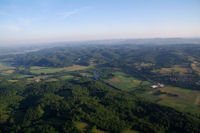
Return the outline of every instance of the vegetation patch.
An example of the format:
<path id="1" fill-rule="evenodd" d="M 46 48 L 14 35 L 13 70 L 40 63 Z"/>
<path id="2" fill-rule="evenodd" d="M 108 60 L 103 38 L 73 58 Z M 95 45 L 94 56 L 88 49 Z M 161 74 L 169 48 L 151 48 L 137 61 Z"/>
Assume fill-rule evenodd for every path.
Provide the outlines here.
<path id="1" fill-rule="evenodd" d="M 200 105 L 200 95 L 198 96 L 197 97 L 195 103 L 196 105 Z"/>
<path id="2" fill-rule="evenodd" d="M 123 133 L 138 133 L 140 132 L 133 130 L 129 129 L 122 132 Z"/>
<path id="3" fill-rule="evenodd" d="M 50 74 L 59 72 L 64 71 L 66 72 L 71 71 L 84 70 L 88 68 L 87 66 L 73 65 L 74 66 L 59 68 L 45 67 L 39 67 L 37 66 L 31 67 L 30 72 L 34 74 L 43 74 L 41 73 L 46 74 Z"/>
<path id="4" fill-rule="evenodd" d="M 20 79 L 33 77 L 33 75 L 22 75 L 18 74 L 20 75 L 14 75 L 13 78 Z"/>
<path id="5" fill-rule="evenodd" d="M 59 80 L 55 78 L 49 78 L 51 79 L 47 79 L 46 82 L 54 82 Z"/>
<path id="6" fill-rule="evenodd" d="M 11 70 L 15 69 L 15 67 L 10 66 L 0 62 L 0 71 L 5 71 L 8 70 L 6 71 Z"/>
<path id="7" fill-rule="evenodd" d="M 114 86 L 120 89 L 125 90 L 130 90 L 132 89 L 140 86 L 140 84 L 139 80 L 136 79 L 125 74 L 126 73 L 119 72 L 115 72 L 113 73 L 114 77 L 108 80 L 109 83 Z M 138 82 L 133 82 L 136 81 Z"/>
<path id="8" fill-rule="evenodd" d="M 27 81 L 30 82 L 40 82 L 40 81 L 48 78 L 48 76 L 44 75 L 46 76 L 36 76 L 32 78 L 27 78 Z"/>
<path id="9" fill-rule="evenodd" d="M 120 79 L 119 79 L 115 77 L 116 78 L 112 78 L 108 81 L 115 82 L 120 82 Z"/>
<path id="10" fill-rule="evenodd" d="M 102 130 L 96 128 L 96 126 L 94 126 L 91 131 L 93 133 L 109 133 Z"/>
<path id="11" fill-rule="evenodd" d="M 182 75 L 184 75 L 186 73 L 191 72 L 189 69 L 182 67 L 175 65 L 177 66 L 174 66 L 170 68 L 162 68 L 158 70 L 154 70 L 153 72 L 158 72 L 163 75 L 175 73 Z"/>
<path id="12" fill-rule="evenodd" d="M 161 100 L 158 102 L 156 103 L 163 105 L 177 109 L 181 111 L 184 111 L 186 107 L 186 105 L 178 103 L 176 103 L 170 100 L 164 99 L 162 100 Z"/>
<path id="13" fill-rule="evenodd" d="M 86 131 L 86 129 L 88 125 L 87 123 L 83 122 L 76 122 L 75 125 L 78 130 L 82 131 Z"/>
<path id="14" fill-rule="evenodd" d="M 177 108 L 181 110 L 187 110 L 191 112 L 194 112 L 194 108 L 195 110 L 198 103 L 199 105 L 199 101 L 200 91 L 190 90 L 174 87 L 166 87 L 158 89 L 162 92 L 166 92 L 167 94 L 165 94 L 159 95 L 159 98 L 163 99 L 157 103 L 165 105 L 172 107 Z M 168 93 L 172 95 L 166 95 L 169 94 Z M 199 113 L 200 111 L 200 110 L 198 111 Z"/>
<path id="15" fill-rule="evenodd" d="M 11 74 L 15 72 L 15 70 L 9 70 L 5 72 L 7 74 Z"/>
<path id="16" fill-rule="evenodd" d="M 13 82 L 14 83 L 18 81 L 19 80 L 8 80 L 9 82 Z"/>
<path id="17" fill-rule="evenodd" d="M 61 79 L 64 80 L 69 80 L 74 78 L 74 76 L 70 75 L 65 75 L 67 76 L 62 76 Z"/>

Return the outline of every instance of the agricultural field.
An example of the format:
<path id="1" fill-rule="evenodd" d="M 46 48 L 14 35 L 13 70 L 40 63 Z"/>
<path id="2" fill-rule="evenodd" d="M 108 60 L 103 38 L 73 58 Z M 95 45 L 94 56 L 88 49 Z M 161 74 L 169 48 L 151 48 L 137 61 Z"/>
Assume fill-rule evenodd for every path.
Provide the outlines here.
<path id="1" fill-rule="evenodd" d="M 0 62 L 0 74 L 7 75 L 9 75 L 15 72 L 15 67 L 10 66 L 6 64 Z"/>
<path id="2" fill-rule="evenodd" d="M 41 73 L 46 74 L 50 74 L 59 72 L 63 71 L 66 72 L 73 71 L 84 70 L 88 68 L 87 66 L 74 65 L 69 67 L 57 68 L 45 67 L 33 66 L 30 68 L 30 72 L 34 74 L 43 74 Z"/>
<path id="3" fill-rule="evenodd" d="M 114 72 L 113 74 L 114 76 L 106 81 L 111 85 L 121 89 L 121 90 L 128 91 L 136 91 L 138 96 L 143 97 L 150 100 L 158 103 L 159 104 L 175 108 L 176 109 L 183 111 L 190 112 L 200 113 L 200 91 L 185 89 L 176 87 L 168 86 L 161 88 L 157 88 L 155 89 L 151 88 L 152 83 L 151 83 L 147 81 L 142 81 L 129 76 L 124 73 L 120 72 Z M 173 70 L 178 70 L 182 72 L 186 72 L 184 71 L 186 70 L 178 67 L 172 67 L 174 68 L 169 68 L 167 69 L 171 72 Z M 166 69 L 161 69 L 161 70 L 166 72 Z"/>
<path id="4" fill-rule="evenodd" d="M 181 75 L 183 75 L 187 73 L 191 73 L 193 71 L 191 69 L 182 67 L 175 65 L 177 66 L 174 66 L 170 68 L 162 68 L 158 70 L 153 70 L 153 72 L 157 72 L 161 74 L 162 75 L 168 75 L 174 73 Z"/>
<path id="5" fill-rule="evenodd" d="M 123 90 L 129 91 L 135 88 L 139 87 L 142 82 L 142 81 L 129 76 L 121 72 L 114 72 L 113 75 L 115 76 L 107 80 L 108 83 L 114 86 Z"/>
<path id="6" fill-rule="evenodd" d="M 65 76 L 61 76 L 61 79 L 64 80 L 69 80 L 74 78 L 75 77 L 71 75 L 67 75 Z"/>
<path id="7" fill-rule="evenodd" d="M 163 105 L 172 107 L 182 111 L 191 112 L 200 113 L 200 95 L 200 91 L 191 90 L 175 87 L 168 86 L 166 87 L 156 89 L 147 93 L 158 96 L 159 100 L 160 99 L 157 103 Z M 157 93 L 158 92 L 160 93 Z"/>

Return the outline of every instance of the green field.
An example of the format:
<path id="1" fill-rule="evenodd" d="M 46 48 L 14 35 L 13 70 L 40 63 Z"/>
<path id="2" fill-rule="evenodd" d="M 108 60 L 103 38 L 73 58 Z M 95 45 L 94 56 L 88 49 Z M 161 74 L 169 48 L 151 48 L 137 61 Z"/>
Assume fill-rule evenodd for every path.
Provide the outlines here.
<path id="1" fill-rule="evenodd" d="M 137 95 L 144 98 L 158 103 L 159 104 L 175 108 L 176 109 L 183 111 L 190 112 L 200 113 L 200 106 L 199 108 L 200 102 L 200 91 L 191 90 L 187 89 L 180 88 L 167 86 L 168 87 L 153 89 L 150 87 L 151 83 L 147 81 L 144 81 L 138 80 L 133 77 L 128 76 L 124 73 L 120 72 L 114 72 L 113 75 L 115 76 L 105 81 L 112 85 L 120 89 L 127 91 L 131 91 L 135 89 L 135 88 L 139 88 L 141 87 L 146 90 L 141 92 L 139 91 Z M 154 94 L 156 91 L 160 91 L 166 93 L 168 94 L 166 94 L 154 95 Z M 168 95 L 171 94 L 173 95 Z M 172 96 L 175 95 L 177 96 Z"/>
<path id="2" fill-rule="evenodd" d="M 29 78 L 34 76 L 30 75 L 27 75 L 17 74 L 19 75 L 14 75 L 13 78 L 18 79 Z"/>
<path id="3" fill-rule="evenodd" d="M 49 78 L 51 79 L 47 79 L 46 82 L 54 82 L 59 80 L 55 78 Z"/>
<path id="4" fill-rule="evenodd" d="M 162 94 L 158 96 L 161 100 L 157 103 L 164 105 L 172 107 L 177 109 L 183 111 L 191 112 L 200 113 L 200 106 L 199 108 L 200 101 L 199 99 L 200 95 L 200 91 L 190 90 L 185 89 L 181 88 L 173 87 L 165 87 L 158 90 L 172 94 L 176 94 L 178 96 L 172 96 L 164 94 Z"/>
<path id="5" fill-rule="evenodd" d="M 14 71 L 15 73 L 15 67 L 10 66 L 0 62 L 0 74 L 7 75 L 9 75 L 13 73 Z"/>
<path id="6" fill-rule="evenodd" d="M 40 73 L 47 74 L 51 74 L 63 71 L 66 72 L 73 71 L 84 70 L 88 68 L 87 66 L 73 65 L 74 66 L 66 67 L 58 68 L 46 67 L 42 67 L 34 66 L 30 68 L 30 72 L 34 74 L 42 74 Z"/>
<path id="7" fill-rule="evenodd" d="M 74 78 L 74 76 L 70 75 L 65 75 L 67 76 L 62 76 L 61 79 L 64 80 L 69 80 Z"/>
<path id="8" fill-rule="evenodd" d="M 114 73 L 114 77 L 108 80 L 107 82 L 112 85 L 123 90 L 127 90 L 128 91 L 140 86 L 140 83 L 143 82 L 132 77 L 130 77 L 125 74 L 121 72 L 114 72 L 113 75 Z"/>

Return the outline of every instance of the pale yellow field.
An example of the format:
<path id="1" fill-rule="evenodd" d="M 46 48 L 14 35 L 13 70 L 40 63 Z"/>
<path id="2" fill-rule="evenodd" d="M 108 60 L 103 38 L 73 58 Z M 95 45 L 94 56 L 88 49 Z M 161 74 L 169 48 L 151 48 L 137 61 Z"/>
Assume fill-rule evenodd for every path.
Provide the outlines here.
<path id="1" fill-rule="evenodd" d="M 153 72 L 158 72 L 163 75 L 170 74 L 175 71 L 178 72 L 179 72 L 180 75 L 182 75 L 186 73 L 190 73 L 192 71 L 190 70 L 189 69 L 178 66 L 173 66 L 175 67 L 167 68 L 162 68 L 158 70 L 154 70 Z"/>

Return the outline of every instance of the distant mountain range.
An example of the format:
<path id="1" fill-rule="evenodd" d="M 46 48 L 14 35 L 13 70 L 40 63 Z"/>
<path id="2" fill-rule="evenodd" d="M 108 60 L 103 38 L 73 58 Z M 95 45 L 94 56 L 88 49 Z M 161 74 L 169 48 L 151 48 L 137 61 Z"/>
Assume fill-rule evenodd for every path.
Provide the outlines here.
<path id="1" fill-rule="evenodd" d="M 98 40 L 79 41 L 61 42 L 43 43 L 32 44 L 22 45 L 19 44 L 15 45 L 4 46 L 0 46 L 0 55 L 14 54 L 18 54 L 31 52 L 36 51 L 42 49 L 56 47 L 64 46 L 83 45 L 119 45 L 123 44 L 142 45 L 157 45 L 176 44 L 199 44 L 200 46 L 200 38 L 145 38 L 143 39 L 116 39 Z"/>

